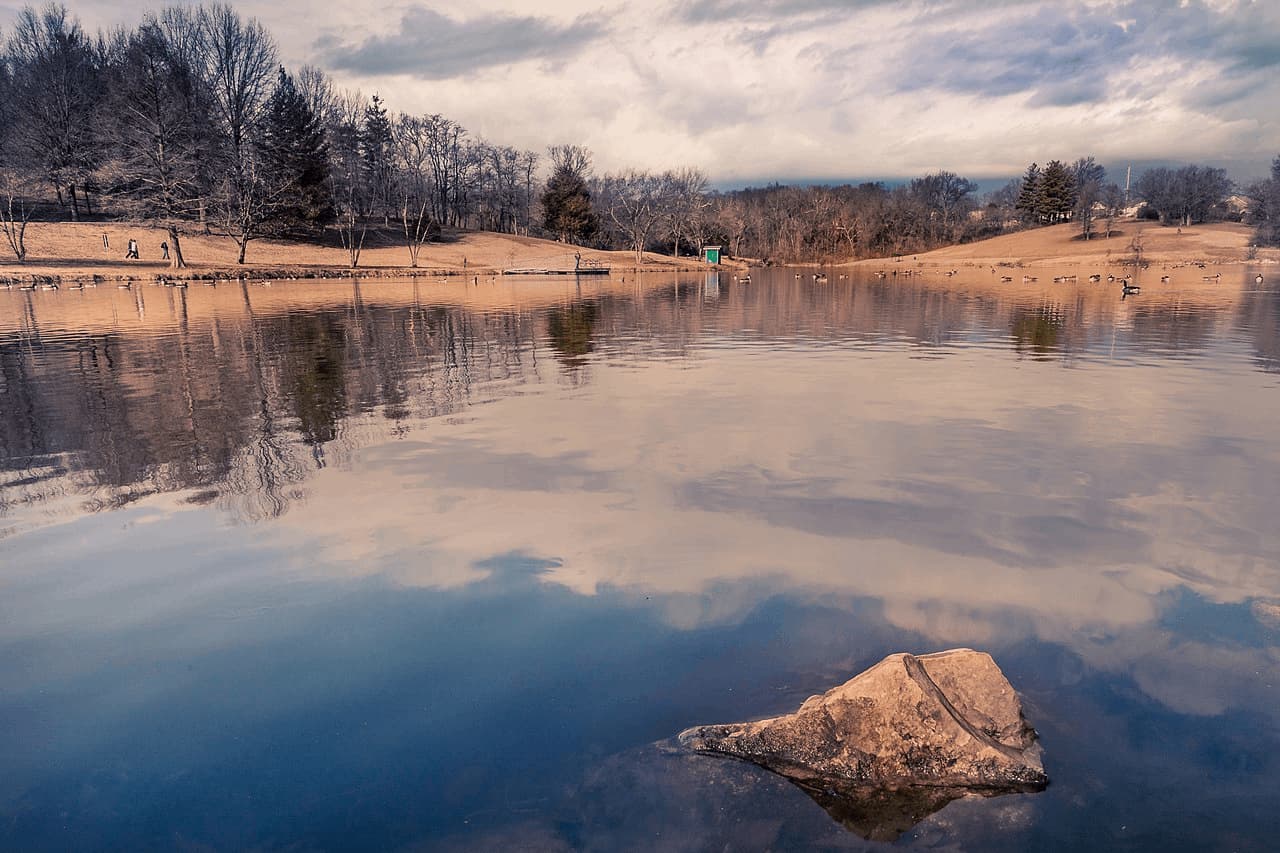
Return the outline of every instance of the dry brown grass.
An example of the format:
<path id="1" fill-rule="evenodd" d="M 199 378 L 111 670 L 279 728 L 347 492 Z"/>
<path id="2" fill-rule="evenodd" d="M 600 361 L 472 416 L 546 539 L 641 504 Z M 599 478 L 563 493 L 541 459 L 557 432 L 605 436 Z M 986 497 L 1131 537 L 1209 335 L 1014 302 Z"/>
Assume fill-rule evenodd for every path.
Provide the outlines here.
<path id="1" fill-rule="evenodd" d="M 129 277 L 143 279 L 172 274 L 167 263 L 161 260 L 160 244 L 166 239 L 164 231 L 146 226 L 117 223 L 31 223 L 27 233 L 28 256 L 24 265 L 0 254 L 0 277 L 47 275 L 71 278 L 97 275 L 106 278 Z M 427 244 L 419 256 L 420 273 L 461 274 L 487 274 L 513 267 L 573 268 L 575 251 L 581 251 L 583 258 L 617 270 L 636 270 L 635 254 L 594 250 L 536 238 L 486 232 L 448 233 L 443 242 Z M 191 274 L 225 272 L 234 275 L 244 269 L 256 274 L 345 271 L 349 266 L 349 253 L 335 240 L 327 244 L 276 240 L 253 241 L 249 245 L 244 267 L 237 266 L 237 247 L 231 238 L 185 234 L 181 239 L 183 253 Z M 409 252 L 392 228 L 369 232 L 359 266 L 364 273 L 404 273 L 409 270 Z M 646 252 L 643 269 L 656 271 L 696 267 L 696 258 L 676 259 Z M 129 238 L 138 240 L 141 260 L 127 262 L 124 257 Z M 109 248 L 103 248 L 102 235 L 108 235 Z"/>
<path id="2" fill-rule="evenodd" d="M 1079 239 L 1079 226 L 1070 223 L 1026 231 L 903 257 L 902 261 L 929 266 L 994 266 L 1000 264 L 1041 267 L 1100 266 L 1123 263 L 1133 257 L 1132 246 L 1135 236 L 1141 240 L 1144 259 L 1156 265 L 1196 263 L 1217 264 L 1245 262 L 1253 231 L 1249 226 L 1232 223 L 1202 224 L 1180 229 L 1148 221 L 1125 220 L 1117 224 L 1117 230 L 1110 238 L 1098 237 L 1086 241 Z M 1280 249 L 1258 251 L 1258 260 L 1267 263 L 1280 262 Z M 885 266 L 886 258 L 858 262 L 863 265 Z"/>

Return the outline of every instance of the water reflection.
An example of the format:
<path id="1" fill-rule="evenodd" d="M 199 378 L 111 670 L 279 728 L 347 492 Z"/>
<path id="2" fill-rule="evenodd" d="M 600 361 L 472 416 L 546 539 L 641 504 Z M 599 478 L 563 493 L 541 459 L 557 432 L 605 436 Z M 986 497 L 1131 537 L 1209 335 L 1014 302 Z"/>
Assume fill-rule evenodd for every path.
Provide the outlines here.
<path id="1" fill-rule="evenodd" d="M 975 644 L 991 651 L 1026 697 L 1055 784 L 1039 798 L 953 802 L 903 835 L 899 844 L 994 849 L 1212 844 L 1265 848 L 1277 784 L 1280 552 L 1270 510 L 1280 497 L 1279 296 L 1275 290 L 1177 281 L 1125 300 L 1102 287 L 1001 285 L 983 270 L 943 281 L 796 281 L 791 275 L 592 282 L 519 281 L 476 286 L 382 282 L 0 294 L 0 715 L 0 846 L 40 849 L 206 844 L 220 850 L 259 846 L 435 846 L 636 847 L 667 825 L 692 847 L 854 845 L 804 793 L 745 767 L 716 768 L 648 746 L 695 722 L 783 713 L 890 652 Z M 907 819 L 871 822 L 849 818 L 875 838 L 908 828 Z"/>

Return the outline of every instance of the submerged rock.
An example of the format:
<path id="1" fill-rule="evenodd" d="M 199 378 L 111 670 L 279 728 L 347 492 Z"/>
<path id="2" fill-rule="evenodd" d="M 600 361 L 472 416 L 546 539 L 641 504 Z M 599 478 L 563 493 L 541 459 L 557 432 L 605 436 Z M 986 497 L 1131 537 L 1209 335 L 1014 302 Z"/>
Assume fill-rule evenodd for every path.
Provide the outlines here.
<path id="1" fill-rule="evenodd" d="M 856 813 L 859 803 L 883 803 L 886 790 L 895 792 L 894 800 L 913 804 L 907 812 L 928 811 L 966 793 L 991 794 L 1042 790 L 1047 783 L 1035 731 L 1027 724 L 1017 694 L 989 655 L 965 648 L 927 655 L 894 654 L 826 694 L 811 697 L 793 714 L 753 722 L 695 727 L 680 733 L 679 742 L 698 752 L 736 757 L 763 766 L 800 784 L 829 809 L 843 801 Z"/>

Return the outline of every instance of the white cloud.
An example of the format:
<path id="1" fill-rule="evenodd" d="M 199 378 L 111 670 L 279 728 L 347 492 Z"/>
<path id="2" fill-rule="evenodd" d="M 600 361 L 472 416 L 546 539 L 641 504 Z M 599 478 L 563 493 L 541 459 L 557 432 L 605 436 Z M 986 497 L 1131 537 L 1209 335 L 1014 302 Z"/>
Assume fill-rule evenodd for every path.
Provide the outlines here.
<path id="1" fill-rule="evenodd" d="M 536 149 L 567 140 L 592 147 L 599 169 L 699 165 L 717 182 L 904 176 L 944 167 L 980 178 L 1019 173 L 1027 162 L 1092 154 L 1116 168 L 1135 160 L 1205 160 L 1229 164 L 1243 178 L 1259 172 L 1280 145 L 1280 7 L 1243 0 L 1195 0 L 1181 4 L 1144 0 L 1091 0 L 978 3 L 967 0 L 919 0 L 903 3 L 791 0 L 746 4 L 729 0 L 685 0 L 663 6 L 561 0 L 537 5 L 478 0 L 463 10 L 425 2 L 388 2 L 344 6 L 287 0 L 238 4 L 272 28 L 289 63 L 317 62 L 327 65 L 341 85 L 379 92 L 396 110 L 445 113 L 487 139 Z M 91 27 L 129 21 L 138 13 L 114 2 L 89 2 L 76 8 Z"/>

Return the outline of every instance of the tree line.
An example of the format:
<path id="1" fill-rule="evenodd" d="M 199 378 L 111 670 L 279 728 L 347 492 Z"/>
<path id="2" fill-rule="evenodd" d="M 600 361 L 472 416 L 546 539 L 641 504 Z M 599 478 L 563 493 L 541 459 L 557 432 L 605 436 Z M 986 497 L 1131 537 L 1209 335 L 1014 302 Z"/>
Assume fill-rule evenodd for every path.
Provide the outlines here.
<path id="1" fill-rule="evenodd" d="M 539 154 L 473 138 L 463 126 L 443 116 L 392 114 L 379 97 L 337 90 L 321 70 L 306 65 L 293 74 L 280 64 L 275 41 L 262 25 L 222 3 L 175 7 L 146 15 L 139 26 L 90 37 L 64 7 L 24 8 L 4 40 L 0 63 L 0 224 L 17 259 L 25 258 L 25 227 L 47 196 L 56 216 L 73 220 L 103 214 L 150 222 L 166 230 L 173 266 L 184 266 L 180 234 L 194 230 L 234 238 L 242 264 L 251 241 L 278 235 L 312 236 L 336 230 L 356 265 L 370 226 L 402 230 L 413 266 L 421 246 L 443 227 L 467 227 L 516 233 L 529 232 L 537 205 Z"/>
<path id="2" fill-rule="evenodd" d="M 56 218 L 121 217 L 165 228 L 173 266 L 184 266 L 181 238 L 187 232 L 233 238 L 242 264 L 253 241 L 276 236 L 340 240 L 356 267 L 371 229 L 400 234 L 410 266 L 417 266 L 422 247 L 448 227 L 539 235 L 603 248 L 691 253 L 709 242 L 723 245 L 730 255 L 778 262 L 907 254 L 1029 227 L 1073 221 L 1087 240 L 1102 226 L 1107 234 L 1130 200 L 1092 157 L 1030 165 L 1022 177 L 980 199 L 974 181 L 944 170 L 892 186 L 882 182 L 837 186 L 770 186 L 714 193 L 700 169 L 593 171 L 591 152 L 579 145 L 553 145 L 544 155 L 478 139 L 446 116 L 396 114 L 378 97 L 339 89 L 315 66 L 285 69 L 269 31 L 225 4 L 215 3 L 148 12 L 138 26 L 90 36 L 63 6 L 22 9 L 0 48 L 0 227 L 15 258 L 24 260 L 26 224 L 38 213 Z M 1229 215 L 1224 201 L 1234 187 L 1220 168 L 1147 169 L 1133 188 L 1150 215 L 1181 225 Z M 1280 171 L 1248 190 L 1260 243 L 1280 242 Z"/>

